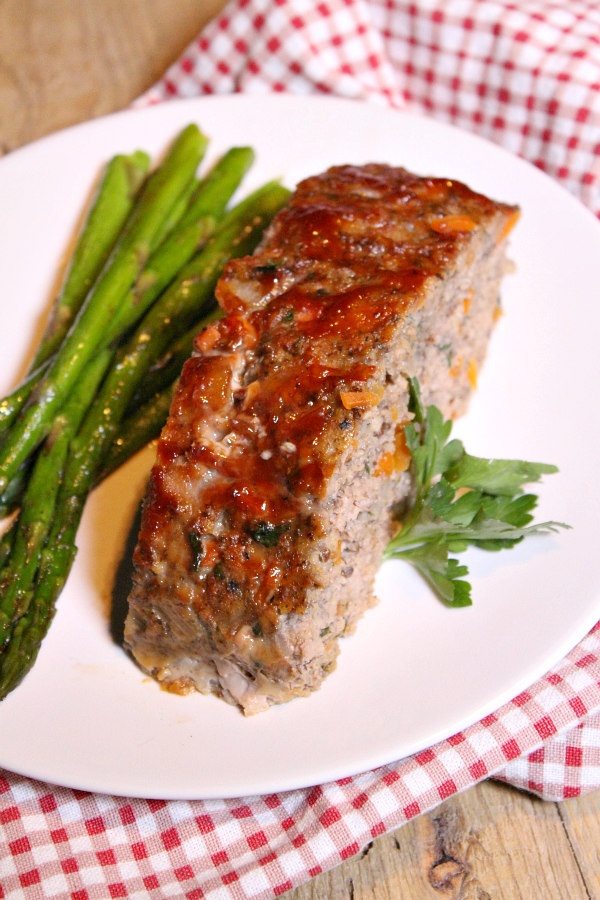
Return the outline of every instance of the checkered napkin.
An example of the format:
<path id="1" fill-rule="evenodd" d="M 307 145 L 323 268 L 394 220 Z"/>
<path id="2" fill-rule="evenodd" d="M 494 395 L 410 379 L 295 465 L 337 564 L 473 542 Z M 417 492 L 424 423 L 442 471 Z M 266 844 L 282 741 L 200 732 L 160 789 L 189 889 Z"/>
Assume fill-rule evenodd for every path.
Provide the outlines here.
<path id="1" fill-rule="evenodd" d="M 526 158 L 556 178 L 600 216 L 600 4 L 593 0 L 338 0 L 233 0 L 143 99 L 143 103 L 208 94 L 281 92 L 330 94 L 385 103 L 418 111 L 477 133 Z"/>
<path id="2" fill-rule="evenodd" d="M 174 801 L 130 800 L 57 788 L 5 773 L 0 778 L 0 897 L 35 898 L 71 897 L 75 900 L 134 896 L 204 898 L 232 900 L 275 897 L 353 855 L 375 837 L 396 827 L 492 774 L 549 799 L 561 800 L 600 786 L 600 623 L 570 654 L 539 682 L 475 725 L 406 760 L 354 777 L 308 789 L 267 796 L 218 801 Z"/>
<path id="3" fill-rule="evenodd" d="M 100 796 L 54 787 L 0 772 L 0 898 L 71 897 L 77 899 L 135 896 L 230 899 L 275 897 L 360 851 L 363 845 L 485 778 L 494 776 L 550 800 L 569 798 L 600 787 L 600 623 L 569 655 L 540 681 L 481 722 L 404 761 L 333 783 L 283 794 L 224 801 L 171 802 Z M 319 92 L 410 107 L 487 136 L 545 169 L 600 215 L 600 8 L 596 0 L 446 0 L 368 0 L 233 0 L 139 104 L 211 93 L 286 91 L 305 94 Z"/>

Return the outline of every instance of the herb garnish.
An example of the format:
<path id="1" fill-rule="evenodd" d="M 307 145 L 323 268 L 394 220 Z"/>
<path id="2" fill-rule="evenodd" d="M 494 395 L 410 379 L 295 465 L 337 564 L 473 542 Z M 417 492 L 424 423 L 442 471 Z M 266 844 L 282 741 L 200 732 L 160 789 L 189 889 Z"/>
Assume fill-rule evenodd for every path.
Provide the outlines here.
<path id="1" fill-rule="evenodd" d="M 453 347 L 451 343 L 442 343 L 437 345 L 437 349 L 446 356 L 448 367 L 451 367 L 453 359 Z"/>
<path id="2" fill-rule="evenodd" d="M 471 585 L 464 579 L 469 569 L 448 554 L 462 552 L 470 545 L 489 550 L 510 548 L 527 536 L 552 532 L 570 526 L 554 521 L 531 524 L 538 496 L 522 492 L 523 484 L 538 481 L 542 475 L 558 472 L 556 466 L 517 460 L 487 459 L 471 456 L 458 439 L 448 440 L 453 426 L 435 406 L 423 407 L 417 379 L 409 381 L 410 400 L 409 407 L 415 418 L 405 429 L 405 439 L 412 456 L 411 471 L 415 484 L 416 496 L 398 534 L 386 548 L 385 557 L 403 559 L 413 564 L 444 603 L 454 607 L 471 605 Z"/>
<path id="3" fill-rule="evenodd" d="M 192 530 L 187 533 L 188 540 L 192 554 L 192 571 L 198 571 L 204 552 L 201 536 L 196 531 Z"/>
<path id="4" fill-rule="evenodd" d="M 277 546 L 280 538 L 283 533 L 288 530 L 289 526 L 287 523 L 279 525 L 275 525 L 271 523 L 263 521 L 259 521 L 248 528 L 248 532 L 253 539 L 264 546 L 270 548 Z"/>
<path id="5" fill-rule="evenodd" d="M 253 268 L 253 272 L 259 275 L 268 274 L 272 274 L 277 271 L 278 267 L 277 262 L 271 261 L 266 261 L 265 263 L 258 265 Z"/>

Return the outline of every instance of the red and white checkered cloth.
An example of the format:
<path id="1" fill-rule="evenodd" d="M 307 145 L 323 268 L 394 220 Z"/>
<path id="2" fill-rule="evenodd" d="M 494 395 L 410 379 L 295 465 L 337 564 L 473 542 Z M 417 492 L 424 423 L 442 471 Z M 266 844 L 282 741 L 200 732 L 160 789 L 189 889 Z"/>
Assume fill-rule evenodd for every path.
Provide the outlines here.
<path id="1" fill-rule="evenodd" d="M 284 91 L 298 94 L 323 93 L 404 106 L 477 133 L 526 158 L 556 178 L 600 216 L 600 4 L 593 0 L 332 0 L 233 0 L 143 99 L 143 103 L 215 93 Z"/>
<path id="2" fill-rule="evenodd" d="M 51 787 L 6 773 L 0 779 L 0 897 L 33 898 L 70 897 L 77 900 L 134 896 L 204 898 L 231 900 L 275 897 L 353 855 L 375 837 L 396 827 L 492 774 L 551 800 L 573 797 L 600 784 L 600 623 L 564 660 L 535 685 L 475 725 L 402 762 L 354 777 L 309 789 L 267 796 L 218 801 L 173 801 L 131 800 Z"/>
<path id="3" fill-rule="evenodd" d="M 230 899 L 275 897 L 358 852 L 367 842 L 492 775 L 549 800 L 569 798 L 600 787 L 600 623 L 572 652 L 540 681 L 481 722 L 402 762 L 334 783 L 278 795 L 222 801 L 178 801 L 128 800 L 51 787 L 8 773 L 0 773 L 0 899 L 70 897 L 74 900 L 134 896 Z M 413 3 L 396 0 L 233 0 L 139 104 L 211 93 L 287 91 L 297 93 L 329 93 L 412 108 L 478 132 L 522 155 L 555 176 L 600 216 L 600 5 L 594 0 L 419 0 Z"/>

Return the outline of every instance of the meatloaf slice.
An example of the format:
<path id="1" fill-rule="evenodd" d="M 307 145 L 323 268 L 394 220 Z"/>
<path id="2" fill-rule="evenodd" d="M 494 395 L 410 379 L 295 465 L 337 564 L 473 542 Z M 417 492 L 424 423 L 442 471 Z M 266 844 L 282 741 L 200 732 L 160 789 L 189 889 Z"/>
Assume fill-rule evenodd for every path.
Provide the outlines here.
<path id="1" fill-rule="evenodd" d="M 363 611 L 373 603 L 373 579 L 392 529 L 392 512 L 410 499 L 411 487 L 403 428 L 408 419 L 406 375 L 420 379 L 424 401 L 437 404 L 447 416 L 463 412 L 499 311 L 499 284 L 505 268 L 505 239 L 517 217 L 517 208 L 492 201 L 453 180 L 417 177 L 400 168 L 373 164 L 337 167 L 302 182 L 254 255 L 229 263 L 216 292 L 226 316 L 198 335 L 196 352 L 185 364 L 152 471 L 135 558 L 136 572 L 126 627 L 126 641 L 140 666 L 173 690 L 213 692 L 250 714 L 316 689 L 335 665 L 339 638 L 352 630 Z"/>

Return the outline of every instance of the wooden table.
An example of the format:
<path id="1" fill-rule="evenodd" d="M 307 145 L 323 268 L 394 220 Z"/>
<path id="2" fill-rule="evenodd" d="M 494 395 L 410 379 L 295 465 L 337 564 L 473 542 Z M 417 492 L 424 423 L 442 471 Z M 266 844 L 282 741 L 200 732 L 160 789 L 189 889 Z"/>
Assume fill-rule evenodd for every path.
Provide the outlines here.
<path id="1" fill-rule="evenodd" d="M 341 898 L 377 900 L 436 898 L 531 900 L 600 898 L 600 795 L 558 804 L 545 803 L 496 783 L 486 782 L 452 799 L 393 834 L 376 839 L 360 855 L 287 895 L 290 900 L 327 900 Z M 223 6 L 223 0 L 2 0 L 0 7 L 0 150 L 5 153 L 59 128 L 125 107 L 158 78 L 212 15 Z"/>

